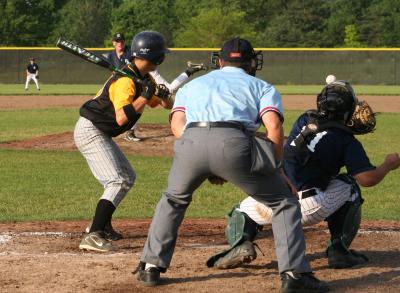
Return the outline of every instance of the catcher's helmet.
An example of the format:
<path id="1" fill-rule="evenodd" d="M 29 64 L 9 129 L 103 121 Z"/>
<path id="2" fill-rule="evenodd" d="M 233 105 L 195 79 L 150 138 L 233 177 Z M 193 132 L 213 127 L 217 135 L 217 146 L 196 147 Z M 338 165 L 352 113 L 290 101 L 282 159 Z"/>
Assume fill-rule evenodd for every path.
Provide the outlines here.
<path id="1" fill-rule="evenodd" d="M 317 108 L 319 113 L 324 117 L 328 119 L 346 123 L 350 120 L 353 114 L 357 104 L 357 98 L 351 85 L 347 82 L 342 80 L 338 80 L 325 86 L 321 92 L 317 97 Z"/>
<path id="2" fill-rule="evenodd" d="M 154 31 L 142 31 L 134 36 L 131 47 L 132 55 L 134 57 L 145 59 L 151 62 L 156 65 L 160 65 L 164 60 L 165 54 L 170 52 L 170 50 L 166 48 L 166 43 L 164 38 L 162 34 L 158 32 Z"/>

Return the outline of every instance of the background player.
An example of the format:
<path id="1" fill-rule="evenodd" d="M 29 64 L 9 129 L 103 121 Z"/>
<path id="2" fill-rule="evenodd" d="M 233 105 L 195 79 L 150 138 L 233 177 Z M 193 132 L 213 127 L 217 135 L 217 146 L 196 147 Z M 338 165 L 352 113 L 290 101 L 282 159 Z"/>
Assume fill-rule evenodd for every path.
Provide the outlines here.
<path id="1" fill-rule="evenodd" d="M 166 47 L 164 38 L 160 33 L 152 31 L 145 31 L 137 34 L 133 39 L 131 49 L 134 59 L 123 69 L 143 81 L 139 83 L 130 78 L 113 74 L 106 82 L 95 98 L 89 100 L 80 109 L 80 117 L 76 125 L 74 133 L 74 140 L 77 147 L 86 160 L 94 176 L 104 187 L 104 191 L 97 205 L 94 217 L 88 234 L 84 236 L 79 246 L 80 249 L 84 249 L 104 252 L 105 251 L 115 250 L 109 239 L 116 240 L 123 237 L 112 228 L 111 219 L 116 208 L 133 185 L 136 175 L 129 162 L 112 138 L 119 135 L 132 127 L 140 117 L 146 105 L 156 101 L 166 108 L 171 108 L 173 103 L 170 98 L 163 100 L 153 96 L 157 86 L 151 79 L 148 73 L 153 70 L 164 61 L 165 55 L 169 51 Z"/>
<path id="2" fill-rule="evenodd" d="M 110 52 L 107 56 L 107 60 L 113 65 L 118 68 L 121 68 L 131 62 L 132 58 L 130 47 L 125 45 L 125 38 L 123 33 L 118 32 L 114 35 L 112 39 L 112 43 L 114 48 L 114 50 Z"/>
<path id="3" fill-rule="evenodd" d="M 34 58 L 29 58 L 29 64 L 27 65 L 26 72 L 26 77 L 25 90 L 28 90 L 28 87 L 31 80 L 33 80 L 35 83 L 38 91 L 40 91 L 39 83 L 38 83 L 39 67 L 35 62 Z"/>
<path id="4" fill-rule="evenodd" d="M 285 172 L 298 190 L 298 196 L 301 207 L 303 225 L 313 225 L 326 219 L 331 236 L 327 249 L 328 265 L 333 268 L 345 268 L 364 263 L 368 261 L 367 257 L 349 248 L 358 231 L 361 219 L 361 206 L 363 202 L 359 186 L 368 187 L 378 184 L 390 171 L 399 168 L 400 160 L 397 153 L 388 154 L 382 164 L 377 167 L 372 166 L 362 145 L 355 137 L 347 125 L 356 107 L 357 99 L 351 86 L 346 81 L 333 81 L 324 88 L 317 98 L 317 111 L 308 111 L 300 116 L 294 124 L 284 149 L 284 166 Z M 231 268 L 254 259 L 256 255 L 252 243 L 259 227 L 271 223 L 273 214 L 270 208 L 249 197 L 240 203 L 229 215 L 228 226 L 226 232 L 229 243 L 235 247 L 211 258 L 214 266 L 221 268 Z M 343 166 L 347 168 L 347 174 L 338 174 Z M 247 223 L 241 229 L 236 223 Z M 232 233 L 236 227 L 240 230 L 239 234 Z"/>

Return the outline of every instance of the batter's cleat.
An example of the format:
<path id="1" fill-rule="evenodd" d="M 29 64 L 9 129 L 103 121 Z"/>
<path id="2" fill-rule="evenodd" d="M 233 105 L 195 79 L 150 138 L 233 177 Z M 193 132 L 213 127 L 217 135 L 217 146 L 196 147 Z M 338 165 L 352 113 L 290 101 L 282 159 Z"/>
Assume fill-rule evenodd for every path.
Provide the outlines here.
<path id="1" fill-rule="evenodd" d="M 110 240 L 116 241 L 122 239 L 123 239 L 123 235 L 120 233 L 114 230 L 114 229 L 111 224 L 112 223 L 107 223 L 104 230 L 105 239 Z M 92 222 L 90 222 L 90 224 L 86 227 L 85 232 L 88 233 L 90 232 L 90 227 L 91 229 Z"/>
<path id="2" fill-rule="evenodd" d="M 91 232 L 93 233 L 86 234 L 83 238 L 79 246 L 79 249 L 92 251 L 103 252 L 107 252 L 114 251 L 115 247 L 107 240 L 106 240 L 104 236 L 105 236 L 103 232 Z"/>
<path id="3" fill-rule="evenodd" d="M 145 267 L 146 263 L 142 262 L 140 262 L 138 268 L 132 273 L 136 274 L 136 277 L 138 281 L 145 286 L 155 286 L 159 284 L 160 282 L 160 276 L 161 270 L 157 267 L 152 267 L 145 269 Z"/>
<path id="4" fill-rule="evenodd" d="M 136 136 L 134 132 L 135 131 L 129 130 L 125 133 L 124 141 L 125 140 L 131 142 L 137 142 L 141 141 L 141 139 L 137 137 Z"/>
<path id="5" fill-rule="evenodd" d="M 305 292 L 317 292 L 319 293 L 328 292 L 330 289 L 329 285 L 325 282 L 321 281 L 314 277 L 313 273 L 297 273 L 293 271 L 288 271 L 290 272 L 285 272 L 281 274 L 282 292 L 286 293 Z"/>
<path id="6" fill-rule="evenodd" d="M 363 264 L 367 262 L 368 262 L 368 258 L 364 255 L 355 251 L 351 250 L 352 251 L 344 251 L 336 249 L 332 246 L 329 246 L 326 253 L 328 258 L 328 265 L 330 268 L 339 269 L 349 268 L 354 266 Z"/>
<path id="7" fill-rule="evenodd" d="M 241 244 L 231 249 L 227 254 L 220 258 L 215 262 L 214 267 L 221 269 L 229 269 L 236 268 L 240 266 L 245 263 L 249 263 L 256 259 L 257 255 L 256 251 L 252 242 L 246 240 Z"/>

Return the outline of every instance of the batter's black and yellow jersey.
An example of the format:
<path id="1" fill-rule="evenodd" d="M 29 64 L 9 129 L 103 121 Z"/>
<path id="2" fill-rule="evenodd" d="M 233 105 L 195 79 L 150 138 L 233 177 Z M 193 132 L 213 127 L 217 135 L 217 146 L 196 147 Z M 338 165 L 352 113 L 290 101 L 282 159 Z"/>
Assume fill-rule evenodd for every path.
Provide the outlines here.
<path id="1" fill-rule="evenodd" d="M 115 112 L 125 106 L 134 101 L 141 93 L 141 85 L 137 84 L 130 78 L 114 74 L 114 75 L 109 78 L 94 98 L 84 103 L 80 109 L 80 115 L 91 121 L 98 129 L 113 137 L 117 136 L 130 129 L 134 125 L 133 121 L 126 124 L 121 126 L 117 124 Z M 146 77 L 141 76 L 135 65 L 131 63 L 122 69 L 128 72 L 131 74 L 136 76 L 140 79 L 144 79 Z"/>

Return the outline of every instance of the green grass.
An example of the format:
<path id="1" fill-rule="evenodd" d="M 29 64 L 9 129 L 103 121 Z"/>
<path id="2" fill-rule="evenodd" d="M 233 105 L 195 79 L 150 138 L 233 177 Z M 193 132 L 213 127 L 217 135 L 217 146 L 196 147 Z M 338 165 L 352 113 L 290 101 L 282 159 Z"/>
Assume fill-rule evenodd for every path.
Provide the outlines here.
<path id="1" fill-rule="evenodd" d="M 98 199 L 102 192 L 102 188 L 92 176 L 84 159 L 78 152 L 0 149 L 0 180 L 2 184 L 0 190 L 0 221 L 64 220 L 69 219 L 89 219 L 92 215 Z M 125 218 L 136 218 L 151 217 L 160 196 L 165 187 L 172 158 L 156 158 L 127 155 L 138 175 L 135 185 L 116 212 L 116 217 Z M 1 142 L 72 130 L 78 116 L 77 109 L 50 109 L 46 110 L 0 111 L 0 122 L 2 126 L 0 137 Z M 397 202 L 400 195 L 400 171 L 391 172 L 377 187 L 363 189 L 363 194 L 366 200 L 363 207 L 364 219 L 383 219 L 400 220 L 400 207 Z M 187 217 L 204 217 L 219 218 L 224 216 L 232 206 L 243 198 L 244 194 L 230 184 L 220 187 L 205 183 L 196 193 L 187 213 Z M 373 164 L 380 164 L 387 153 L 399 151 L 400 139 L 397 134 L 400 123 L 400 114 L 385 114 L 378 115 L 378 127 L 375 133 L 358 137 L 365 147 Z M 160 109 L 152 109 L 142 117 L 141 123 L 168 123 L 168 111 Z M 286 111 L 285 131 L 286 135 L 300 111 Z"/>
<path id="2" fill-rule="evenodd" d="M 3 183 L 0 193 L 0 221 L 66 220 L 71 219 L 89 219 L 92 215 L 102 191 L 101 185 L 95 180 L 82 156 L 77 152 L 43 151 L 25 151 L 0 149 L 0 179 Z M 135 185 L 118 208 L 115 216 L 122 218 L 140 218 L 151 217 L 161 194 L 166 185 L 167 176 L 171 164 L 172 158 L 157 158 L 134 156 L 129 155 L 128 157 L 138 175 Z M 188 217 L 223 217 L 232 204 L 238 202 L 242 196 L 232 185 L 228 184 L 222 187 L 213 187 L 206 182 L 197 192 L 193 202 L 187 213 Z"/>
<path id="3" fill-rule="evenodd" d="M 41 84 L 41 91 L 37 91 L 35 85 L 31 84 L 28 91 L 24 91 L 24 84 L 0 84 L 0 95 L 94 95 L 100 88 L 102 84 Z M 355 92 L 359 95 L 400 95 L 400 86 L 372 85 L 354 85 Z M 320 92 L 324 85 L 275 85 L 281 94 L 289 95 L 294 94 L 300 94 L 315 95 Z"/>

